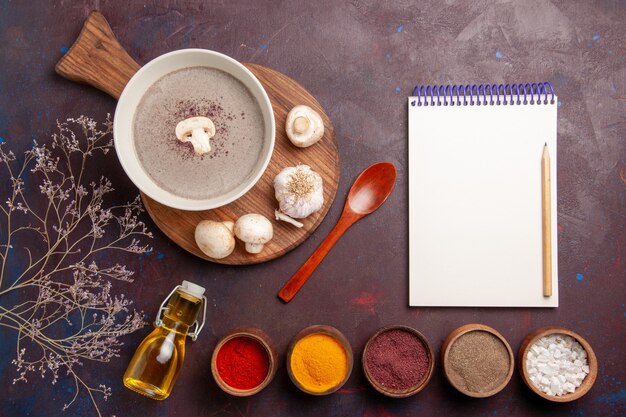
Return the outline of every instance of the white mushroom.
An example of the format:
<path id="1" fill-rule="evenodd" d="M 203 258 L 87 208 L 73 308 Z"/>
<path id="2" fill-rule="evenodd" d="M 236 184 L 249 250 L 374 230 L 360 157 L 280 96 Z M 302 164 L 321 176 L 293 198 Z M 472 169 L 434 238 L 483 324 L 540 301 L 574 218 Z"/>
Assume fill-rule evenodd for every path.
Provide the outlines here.
<path id="1" fill-rule="evenodd" d="M 324 125 L 321 116 L 313 109 L 305 105 L 297 105 L 291 110 L 287 116 L 285 125 L 287 136 L 294 145 L 301 148 L 309 147 L 319 141 L 322 137 L 324 133 Z"/>
<path id="2" fill-rule="evenodd" d="M 235 247 L 234 230 L 234 223 L 231 221 L 218 222 L 214 221 L 205 220 L 198 223 L 195 230 L 195 239 L 198 246 L 207 256 L 216 259 L 221 259 L 230 255 L 233 251 Z"/>
<path id="3" fill-rule="evenodd" d="M 209 139 L 215 135 L 215 127 L 213 123 L 209 118 L 199 116 L 186 119 L 178 123 L 175 131 L 177 139 L 183 142 L 189 142 L 193 145 L 195 154 L 200 155 L 210 152 L 211 148 Z"/>
<path id="4" fill-rule="evenodd" d="M 258 214 L 246 214 L 237 220 L 234 227 L 234 232 L 237 237 L 245 243 L 245 248 L 247 252 L 256 254 L 261 252 L 263 245 L 272 239 L 273 235 L 273 227 L 270 221 L 262 215 Z"/>

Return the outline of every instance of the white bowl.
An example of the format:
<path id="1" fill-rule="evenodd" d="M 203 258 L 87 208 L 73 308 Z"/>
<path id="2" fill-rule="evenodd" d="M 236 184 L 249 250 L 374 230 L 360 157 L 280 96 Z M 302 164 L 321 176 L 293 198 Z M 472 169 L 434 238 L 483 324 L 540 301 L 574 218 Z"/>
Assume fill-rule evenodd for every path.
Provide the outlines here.
<path id="1" fill-rule="evenodd" d="M 247 68 L 237 61 L 221 53 L 202 49 L 183 49 L 164 54 L 154 59 L 142 67 L 130 80 L 124 89 L 119 99 L 114 118 L 114 141 L 117 154 L 123 168 L 131 180 L 140 190 L 151 198 L 169 207 L 191 211 L 207 210 L 223 206 L 239 198 L 252 188 L 261 177 L 270 162 L 275 142 L 275 121 L 272 106 L 268 96 L 260 82 Z M 163 76 L 176 70 L 199 66 L 216 68 L 233 76 L 244 84 L 258 103 L 264 120 L 264 143 L 256 165 L 251 176 L 236 188 L 218 197 L 207 199 L 190 199 L 176 195 L 159 187 L 144 170 L 137 155 L 133 138 L 133 122 L 136 109 L 147 89 Z"/>

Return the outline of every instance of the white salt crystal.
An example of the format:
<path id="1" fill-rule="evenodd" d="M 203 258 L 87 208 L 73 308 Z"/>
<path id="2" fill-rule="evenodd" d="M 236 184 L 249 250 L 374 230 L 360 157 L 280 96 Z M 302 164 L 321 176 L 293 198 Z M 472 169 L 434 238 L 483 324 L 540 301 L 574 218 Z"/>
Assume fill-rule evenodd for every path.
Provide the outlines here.
<path id="1" fill-rule="evenodd" d="M 551 379 L 550 377 L 550 389 L 553 391 L 558 391 L 563 388 L 561 384 L 561 381 L 559 381 L 559 378 L 555 376 L 554 375 Z"/>
<path id="2" fill-rule="evenodd" d="M 587 354 L 583 347 L 573 337 L 559 334 L 546 336 L 536 341 L 531 347 L 526 357 L 526 367 L 532 383 L 540 390 L 550 396 L 557 396 L 573 392 L 579 387 L 589 371 L 589 366 L 587 360 Z"/>
<path id="3" fill-rule="evenodd" d="M 552 382 L 550 385 L 550 390 L 558 395 L 561 391 L 562 393 L 562 387 L 557 381 L 556 383 Z"/>
<path id="4" fill-rule="evenodd" d="M 557 374 L 558 372 L 558 368 L 554 368 L 556 367 L 549 365 L 544 369 L 544 373 L 547 375 L 552 376 Z"/>

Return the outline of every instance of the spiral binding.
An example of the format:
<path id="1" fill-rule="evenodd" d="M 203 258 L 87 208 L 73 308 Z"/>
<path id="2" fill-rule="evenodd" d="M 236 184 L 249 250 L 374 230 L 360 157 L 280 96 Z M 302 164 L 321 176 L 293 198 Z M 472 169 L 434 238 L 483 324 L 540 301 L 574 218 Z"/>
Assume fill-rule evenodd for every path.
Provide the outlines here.
<path id="1" fill-rule="evenodd" d="M 554 104 L 555 100 L 555 93 L 550 81 L 540 83 L 511 84 L 449 85 L 443 85 L 415 86 L 412 95 L 415 99 L 411 101 L 411 106 L 444 106 L 501 105 Z"/>

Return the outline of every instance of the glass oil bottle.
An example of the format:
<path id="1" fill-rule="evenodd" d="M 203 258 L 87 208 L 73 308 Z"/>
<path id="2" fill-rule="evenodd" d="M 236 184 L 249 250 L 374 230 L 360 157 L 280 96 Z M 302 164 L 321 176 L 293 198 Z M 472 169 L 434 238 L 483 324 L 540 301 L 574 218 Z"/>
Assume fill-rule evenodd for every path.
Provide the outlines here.
<path id="1" fill-rule="evenodd" d="M 184 361 L 186 336 L 190 336 L 195 341 L 204 324 L 206 313 L 206 300 L 204 296 L 205 288 L 184 280 L 182 284 L 177 286 L 162 303 L 155 321 L 155 328 L 143 341 L 137 349 L 124 375 L 123 380 L 125 386 L 130 389 L 141 394 L 157 400 L 164 400 L 170 395 Z M 202 325 L 198 323 L 197 317 L 202 307 L 203 311 Z M 197 326 L 194 331 L 188 332 L 193 325 Z"/>

